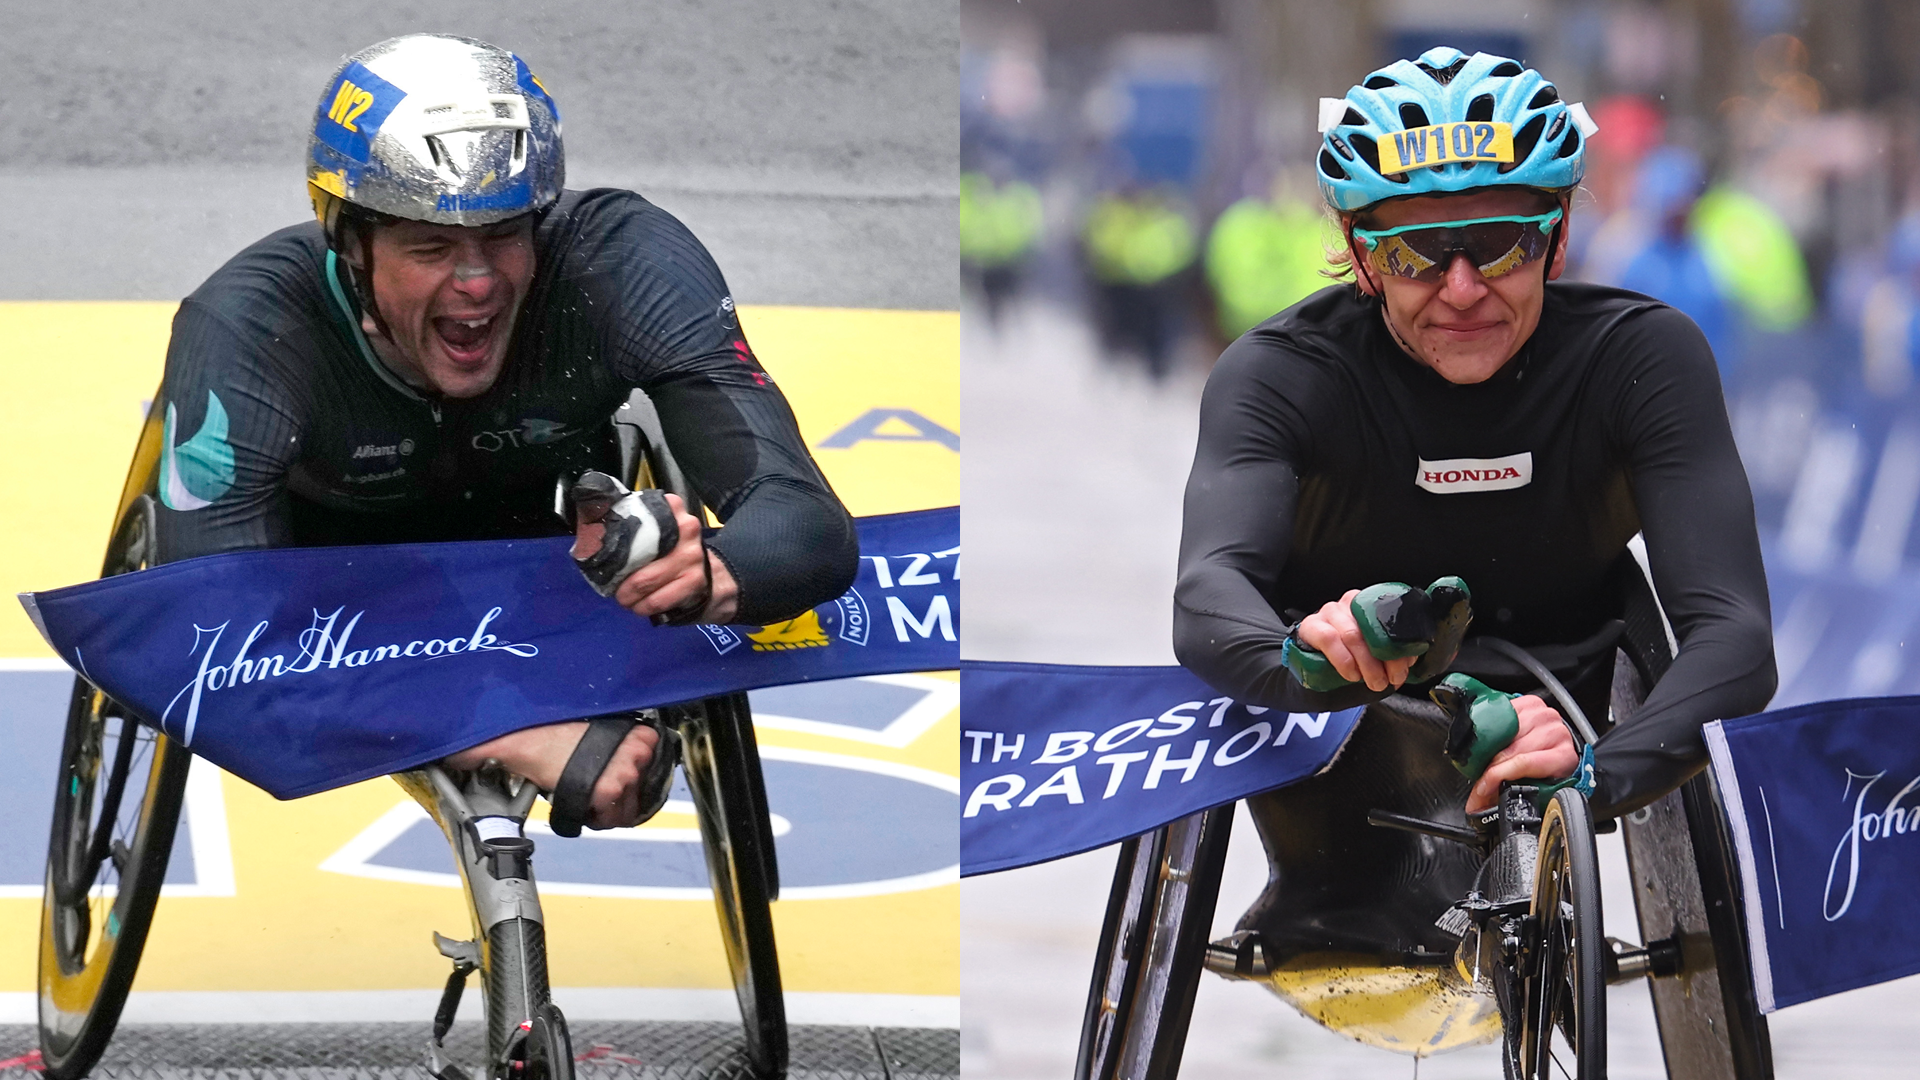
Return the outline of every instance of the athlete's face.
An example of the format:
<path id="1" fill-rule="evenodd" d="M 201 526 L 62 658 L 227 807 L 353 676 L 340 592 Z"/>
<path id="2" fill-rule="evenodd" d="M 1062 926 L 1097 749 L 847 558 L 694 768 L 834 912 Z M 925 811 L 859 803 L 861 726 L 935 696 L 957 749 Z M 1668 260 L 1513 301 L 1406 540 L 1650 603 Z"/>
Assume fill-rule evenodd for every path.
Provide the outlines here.
<path id="1" fill-rule="evenodd" d="M 1404 346 L 1420 361 L 1454 384 L 1473 384 L 1492 377 L 1516 354 L 1538 325 L 1544 297 L 1544 282 L 1558 278 L 1564 269 L 1568 230 L 1562 226 L 1555 247 L 1546 257 L 1497 277 L 1484 277 L 1465 253 L 1456 253 L 1441 281 L 1429 283 L 1381 273 L 1366 263 L 1366 248 L 1356 240 L 1351 244 L 1360 287 L 1370 294 L 1383 296 L 1387 321 Z M 1498 216 L 1539 214 L 1553 208 L 1539 194 L 1522 190 L 1492 189 L 1452 195 L 1408 198 L 1380 205 L 1363 215 L 1362 227 L 1382 229 L 1418 224 Z"/>
<path id="2" fill-rule="evenodd" d="M 516 316 L 535 270 L 531 218 L 523 217 L 489 226 L 463 227 L 403 221 L 373 229 L 373 293 L 388 334 L 383 342 L 369 319 L 367 330 L 380 352 L 411 382 L 450 398 L 475 397 L 493 386 L 504 364 Z"/>

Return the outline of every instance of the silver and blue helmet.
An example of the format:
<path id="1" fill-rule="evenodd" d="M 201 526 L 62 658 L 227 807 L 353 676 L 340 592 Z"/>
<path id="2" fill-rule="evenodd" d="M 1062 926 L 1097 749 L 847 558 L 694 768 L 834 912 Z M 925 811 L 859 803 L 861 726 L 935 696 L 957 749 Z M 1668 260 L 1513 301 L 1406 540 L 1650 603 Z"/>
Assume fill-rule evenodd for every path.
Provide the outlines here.
<path id="1" fill-rule="evenodd" d="M 1401 60 L 1376 71 L 1342 97 L 1320 100 L 1322 143 L 1315 170 L 1324 199 L 1336 210 L 1353 211 L 1399 196 L 1450 193 L 1495 186 L 1521 186 L 1558 192 L 1578 184 L 1584 174 L 1585 141 L 1597 128 L 1582 105 L 1563 103 L 1554 85 L 1516 60 L 1485 53 L 1466 55 L 1453 48 L 1435 47 L 1414 60 Z"/>
<path id="2" fill-rule="evenodd" d="M 565 177 L 560 118 L 552 99 L 522 59 L 505 50 L 470 38 L 421 34 L 389 39 L 346 58 L 327 83 L 314 117 L 307 169 L 310 196 L 331 241 L 337 241 L 341 214 L 352 208 L 378 215 L 457 226 L 486 225 L 548 207 L 558 198 Z"/>

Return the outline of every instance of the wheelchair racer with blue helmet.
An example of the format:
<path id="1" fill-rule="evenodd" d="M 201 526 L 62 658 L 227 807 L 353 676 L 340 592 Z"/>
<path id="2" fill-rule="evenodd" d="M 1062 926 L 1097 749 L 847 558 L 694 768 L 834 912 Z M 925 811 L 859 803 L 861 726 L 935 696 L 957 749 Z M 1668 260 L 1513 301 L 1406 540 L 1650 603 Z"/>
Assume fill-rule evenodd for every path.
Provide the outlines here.
<path id="1" fill-rule="evenodd" d="M 1402 686 L 1419 657 L 1377 659 L 1351 607 L 1358 590 L 1375 582 L 1463 578 L 1486 629 L 1526 647 L 1585 642 L 1621 611 L 1615 576 L 1635 534 L 1644 534 L 1655 585 L 1680 647 L 1674 664 L 1638 714 L 1599 741 L 1594 754 L 1596 812 L 1612 818 L 1666 793 L 1705 765 L 1702 723 L 1762 708 L 1775 687 L 1767 595 L 1748 485 L 1730 431 L 1710 351 L 1691 321 L 1658 301 L 1618 290 L 1556 281 L 1564 268 L 1570 196 L 1583 173 L 1585 110 L 1566 104 L 1540 74 L 1502 57 L 1438 49 L 1377 71 L 1327 110 L 1318 181 L 1346 236 L 1355 285 L 1329 287 L 1253 329 L 1224 353 L 1204 397 L 1199 448 L 1186 496 L 1175 631 L 1180 660 L 1218 686 L 1259 704 L 1308 712 L 1364 704 Z M 1500 780 L 1566 776 L 1576 761 L 1559 715 L 1536 698 L 1523 699 L 1516 742 L 1494 758 L 1473 789 L 1471 809 L 1489 805 Z M 1317 654 L 1339 677 L 1327 684 L 1309 674 Z M 1448 667 L 1424 658 L 1429 680 Z"/>
<path id="2" fill-rule="evenodd" d="M 312 124 L 306 174 L 317 221 L 281 230 L 245 249 L 185 300 L 176 316 L 159 400 L 166 422 L 156 527 L 160 561 L 249 548 L 527 537 L 556 533 L 556 479 L 586 478 L 559 501 L 574 514 L 583 572 L 602 594 L 654 621 L 764 624 L 792 617 L 845 591 L 858 565 L 853 522 L 812 460 L 785 398 L 751 351 L 723 277 L 702 244 L 673 216 L 629 190 L 566 191 L 559 109 L 522 58 L 487 43 L 441 34 L 392 38 L 346 58 L 324 87 Z M 674 759 L 672 736 L 646 717 L 528 728 L 452 756 L 448 764 L 466 770 L 490 760 L 567 797 L 554 814 L 561 831 L 634 824 L 664 803 Z M 616 480 L 621 458 L 611 418 L 636 388 L 647 394 L 690 485 L 726 526 L 710 536 L 679 496 L 626 492 Z"/>
<path id="3" fill-rule="evenodd" d="M 1703 723 L 1763 709 L 1776 686 L 1768 600 L 1748 483 L 1733 441 L 1711 351 L 1695 324 L 1665 304 L 1626 291 L 1562 281 L 1570 208 L 1593 122 L 1539 73 L 1510 58 L 1439 48 L 1375 71 L 1343 98 L 1322 100 L 1317 179 L 1347 243 L 1329 258 L 1354 282 L 1326 288 L 1250 330 L 1223 353 L 1203 396 L 1198 449 L 1186 493 L 1173 635 L 1180 662 L 1239 701 L 1302 713 L 1369 706 L 1342 756 L 1325 775 L 1247 800 L 1272 866 L 1268 887 L 1205 965 L 1223 974 L 1262 978 L 1307 1014 L 1364 1041 L 1423 1055 L 1492 1036 L 1500 1027 L 1469 993 L 1478 964 L 1447 911 L 1484 887 L 1483 854 L 1460 844 L 1373 824 L 1467 820 L 1494 807 L 1504 784 L 1577 785 L 1602 823 L 1662 799 L 1704 768 Z M 1458 731 L 1458 715 L 1513 693 L 1505 731 Z M 1594 719 L 1598 741 L 1577 747 L 1567 724 L 1570 710 Z M 1530 1077 L 1545 1059 L 1513 1047 L 1508 1071 Z M 1455 730 L 1428 712 L 1427 694 L 1455 710 Z M 1446 956 L 1458 957 L 1464 981 L 1440 977 Z M 1629 544 L 1642 536 L 1652 589 Z M 1624 677 L 1646 695 L 1615 695 Z M 1599 1075 L 1582 1049 L 1580 1076 Z M 1597 936 L 1597 907 L 1580 933 Z"/>

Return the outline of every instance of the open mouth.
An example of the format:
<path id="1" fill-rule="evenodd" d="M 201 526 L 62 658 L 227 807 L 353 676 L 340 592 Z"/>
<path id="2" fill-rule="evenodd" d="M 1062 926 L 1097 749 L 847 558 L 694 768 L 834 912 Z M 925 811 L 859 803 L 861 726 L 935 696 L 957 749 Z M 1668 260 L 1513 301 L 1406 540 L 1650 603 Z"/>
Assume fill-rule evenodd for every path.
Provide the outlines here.
<path id="1" fill-rule="evenodd" d="M 499 317 L 495 316 L 468 319 L 441 317 L 431 320 L 444 350 L 450 359 L 459 364 L 477 364 L 488 356 Z"/>

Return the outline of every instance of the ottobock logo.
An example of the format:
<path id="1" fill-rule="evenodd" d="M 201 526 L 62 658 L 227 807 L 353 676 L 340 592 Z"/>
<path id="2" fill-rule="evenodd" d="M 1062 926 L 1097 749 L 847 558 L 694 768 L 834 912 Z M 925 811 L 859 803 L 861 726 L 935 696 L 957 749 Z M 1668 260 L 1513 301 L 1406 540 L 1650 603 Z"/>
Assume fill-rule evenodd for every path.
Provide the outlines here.
<path id="1" fill-rule="evenodd" d="M 510 447 L 514 448 L 543 445 L 576 434 L 579 429 L 569 428 L 564 422 L 537 418 L 523 418 L 518 428 L 479 432 L 472 437 L 471 444 L 474 448 L 487 452 L 497 452 Z"/>
<path id="2" fill-rule="evenodd" d="M 1423 489 L 1438 494 L 1449 494 L 1506 490 L 1526 486 L 1532 481 L 1533 465 L 1531 451 L 1494 459 L 1451 459 L 1436 461 L 1418 460 L 1416 484 Z"/>
<path id="3" fill-rule="evenodd" d="M 460 630 L 444 638 L 421 638 L 404 643 L 352 646 L 352 635 L 365 612 L 358 612 L 341 624 L 344 607 L 324 615 L 315 610 L 310 626 L 299 631 L 292 643 L 299 652 L 289 661 L 286 649 L 271 653 L 260 643 L 270 624 L 265 619 L 256 623 L 224 663 L 215 658 L 230 621 L 210 627 L 194 625 L 195 641 L 189 655 L 200 653 L 199 667 L 193 679 L 178 691 L 161 714 L 162 729 L 190 747 L 204 695 L 242 684 L 309 674 L 320 669 L 354 668 L 390 660 L 424 660 L 470 653 L 501 652 L 526 659 L 539 655 L 538 646 L 502 640 L 488 629 L 504 610 L 493 606 L 471 631 Z M 185 717 L 175 727 L 168 722 L 185 699 Z"/>

